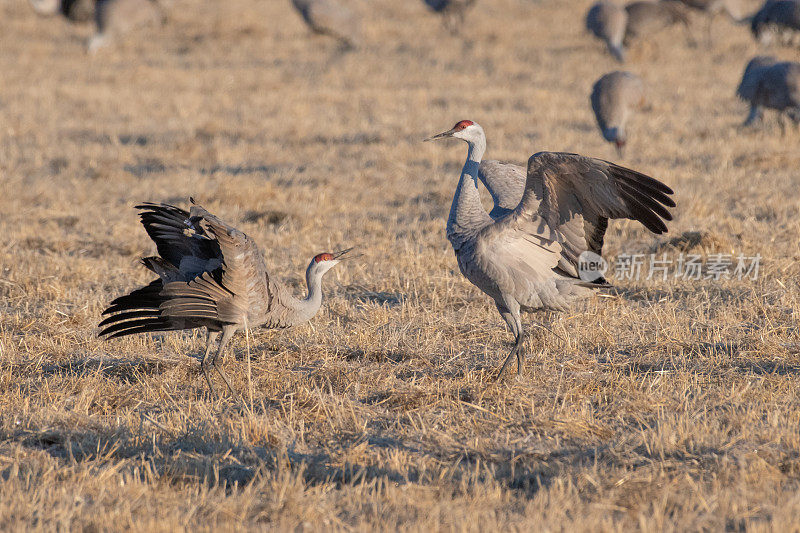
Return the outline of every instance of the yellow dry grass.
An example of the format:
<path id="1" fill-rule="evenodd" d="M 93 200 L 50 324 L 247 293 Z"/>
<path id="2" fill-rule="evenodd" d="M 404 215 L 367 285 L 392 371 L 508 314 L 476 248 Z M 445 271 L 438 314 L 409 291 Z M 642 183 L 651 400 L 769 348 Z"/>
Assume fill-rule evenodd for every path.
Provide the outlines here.
<path id="1" fill-rule="evenodd" d="M 551 325 L 552 334 L 533 327 L 523 378 L 493 387 L 489 379 L 510 345 L 491 302 L 460 275 L 442 229 L 465 150 L 462 144 L 420 144 L 421 139 L 467 117 L 482 123 L 489 137 L 488 157 L 523 161 L 536 150 L 561 150 L 614 159 L 594 125 L 587 98 L 594 79 L 618 66 L 581 28 L 588 1 L 482 0 L 468 18 L 465 39 L 451 37 L 417 1 L 363 0 L 365 48 L 342 56 L 330 40 L 310 35 L 286 0 L 176 1 L 167 25 L 143 30 L 113 49 L 88 58 L 82 48 L 91 28 L 36 17 L 23 0 L 0 3 L 0 235 L 0 529 L 120 530 L 294 529 L 415 530 L 796 530 L 800 521 L 800 363 L 798 266 L 800 133 L 769 114 L 762 129 L 742 131 L 746 108 L 733 94 L 746 59 L 759 52 L 745 28 L 717 20 L 713 48 L 688 45 L 682 31 L 668 31 L 632 51 L 628 68 L 646 79 L 650 108 L 634 117 L 626 164 L 673 185 L 678 206 L 669 234 L 657 238 L 633 223 L 614 223 L 607 237 L 608 255 L 695 250 L 763 256 L 758 281 L 622 281 L 616 298 L 597 298 L 571 314 L 527 317 Z M 144 200 L 185 204 L 190 195 L 261 242 L 272 272 L 300 291 L 302 272 L 313 253 L 355 245 L 365 255 L 327 275 L 325 308 L 310 324 L 289 332 L 253 332 L 253 410 L 240 408 L 231 398 L 210 401 L 195 358 L 204 346 L 200 331 L 101 341 L 96 336 L 100 312 L 111 299 L 149 280 L 136 258 L 153 251 L 131 205 Z M 237 335 L 226 368 L 238 390 L 246 391 L 245 337 Z M 778 56 L 797 59 L 797 51 L 781 49 Z"/>

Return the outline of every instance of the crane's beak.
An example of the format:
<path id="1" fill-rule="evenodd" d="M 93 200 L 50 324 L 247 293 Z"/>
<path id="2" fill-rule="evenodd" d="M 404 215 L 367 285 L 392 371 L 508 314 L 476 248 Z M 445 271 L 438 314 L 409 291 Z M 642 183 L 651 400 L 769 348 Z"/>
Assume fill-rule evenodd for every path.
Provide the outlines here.
<path id="1" fill-rule="evenodd" d="M 625 146 L 626 142 L 624 141 L 619 141 L 619 140 L 615 142 L 616 149 L 618 157 L 623 158 L 624 156 Z"/>
<path id="2" fill-rule="evenodd" d="M 434 135 L 423 140 L 423 142 L 426 142 L 434 140 L 440 138 L 448 137 L 452 137 L 456 130 L 452 129 L 447 131 Z"/>
<path id="3" fill-rule="evenodd" d="M 332 254 L 335 261 L 336 260 L 353 259 L 353 258 L 358 257 L 358 255 L 354 256 L 342 257 L 349 253 L 350 251 L 354 249 L 352 247 L 347 249 L 336 252 Z"/>

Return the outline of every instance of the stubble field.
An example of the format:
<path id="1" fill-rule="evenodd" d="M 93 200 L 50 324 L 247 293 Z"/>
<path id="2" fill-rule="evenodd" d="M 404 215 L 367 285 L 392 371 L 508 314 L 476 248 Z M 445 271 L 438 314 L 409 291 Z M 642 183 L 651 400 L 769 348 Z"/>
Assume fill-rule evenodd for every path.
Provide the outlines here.
<path id="1" fill-rule="evenodd" d="M 643 77 L 649 89 L 649 108 L 635 116 L 625 164 L 672 185 L 678 205 L 668 235 L 654 236 L 635 223 L 614 222 L 606 237 L 606 254 L 722 254 L 762 256 L 758 280 L 617 279 L 616 290 L 566 314 L 527 316 L 529 358 L 521 378 L 494 385 L 491 380 L 512 340 L 490 300 L 462 278 L 443 231 L 465 150 L 464 144 L 419 142 L 463 119 L 477 120 L 488 133 L 487 157 L 522 162 L 539 150 L 570 151 L 618 161 L 596 129 L 587 98 L 594 79 L 618 66 L 582 28 L 588 1 L 482 0 L 468 18 L 463 37 L 453 37 L 420 3 L 374 0 L 357 3 L 365 17 L 364 48 L 344 55 L 327 38 L 311 36 L 287 0 L 175 1 L 167 25 L 142 30 L 119 46 L 89 58 L 82 47 L 91 27 L 36 17 L 23 0 L 0 3 L 0 385 L 0 529 L 177 530 L 237 529 L 472 530 L 797 530 L 800 516 L 800 361 L 798 268 L 800 131 L 767 114 L 763 128 L 741 130 L 747 107 L 733 97 L 745 61 L 760 51 L 745 28 L 718 19 L 712 48 L 705 48 L 700 20 L 691 31 L 701 43 L 693 46 L 681 30 L 669 31 L 632 50 L 627 68 Z M 310 324 L 283 332 L 254 331 L 250 341 L 253 386 L 248 387 L 246 336 L 237 334 L 225 367 L 249 405 L 209 397 L 197 361 L 205 343 L 201 331 L 98 340 L 96 325 L 107 302 L 151 279 L 137 259 L 154 251 L 131 206 L 142 201 L 166 201 L 186 207 L 189 195 L 261 244 L 272 273 L 301 293 L 304 268 L 314 254 L 355 245 L 363 255 L 326 276 L 324 308 Z M 798 59 L 797 50 L 777 49 L 780 58 Z"/>

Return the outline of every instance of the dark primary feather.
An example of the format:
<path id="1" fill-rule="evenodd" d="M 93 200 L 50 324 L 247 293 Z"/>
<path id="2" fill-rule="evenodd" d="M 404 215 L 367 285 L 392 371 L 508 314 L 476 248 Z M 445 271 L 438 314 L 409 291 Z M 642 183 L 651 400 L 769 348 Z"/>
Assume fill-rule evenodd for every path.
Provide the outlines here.
<path id="1" fill-rule="evenodd" d="M 155 243 L 160 257 L 167 261 L 177 268 L 181 268 L 181 261 L 187 257 L 193 257 L 203 260 L 218 259 L 222 257 L 219 245 L 199 228 L 196 223 L 192 223 L 190 213 L 174 206 L 163 204 L 144 203 L 134 207 L 143 211 L 139 214 L 141 222 L 149 236 Z"/>
<path id="2" fill-rule="evenodd" d="M 143 287 L 112 301 L 110 305 L 102 314 L 107 317 L 98 325 L 101 327 L 106 326 L 98 335 L 113 338 L 146 331 L 167 331 L 175 328 L 171 326 L 170 321 L 160 313 L 160 304 L 164 301 L 160 294 L 163 286 L 161 280 L 158 279 Z"/>

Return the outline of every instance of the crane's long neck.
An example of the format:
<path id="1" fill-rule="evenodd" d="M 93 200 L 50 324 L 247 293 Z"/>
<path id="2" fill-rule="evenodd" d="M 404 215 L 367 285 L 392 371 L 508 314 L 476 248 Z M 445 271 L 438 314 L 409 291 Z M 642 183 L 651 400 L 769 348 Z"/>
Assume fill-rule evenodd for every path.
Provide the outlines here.
<path id="1" fill-rule="evenodd" d="M 293 326 L 299 325 L 308 321 L 315 316 L 322 304 L 322 278 L 324 273 L 314 267 L 313 263 L 307 269 L 306 274 L 307 294 L 305 298 L 296 298 L 290 296 L 284 305 L 289 308 L 289 314 L 286 318 L 286 326 Z"/>
<path id="2" fill-rule="evenodd" d="M 477 185 L 479 166 L 482 157 L 485 151 L 486 145 L 485 137 L 481 135 L 475 141 L 469 141 L 469 150 L 452 203 L 447 225 L 447 233 L 448 237 L 468 232 L 484 227 L 487 223 L 491 223 L 491 219 L 482 206 Z"/>

